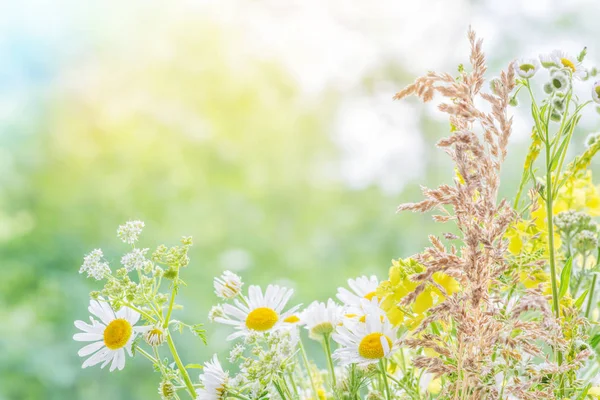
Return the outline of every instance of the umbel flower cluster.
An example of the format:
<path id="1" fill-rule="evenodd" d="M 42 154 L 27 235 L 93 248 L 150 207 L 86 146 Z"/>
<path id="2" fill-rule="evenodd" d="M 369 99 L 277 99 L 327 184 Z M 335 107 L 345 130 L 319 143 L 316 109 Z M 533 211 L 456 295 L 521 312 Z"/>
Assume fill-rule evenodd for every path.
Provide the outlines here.
<path id="1" fill-rule="evenodd" d="M 86 342 L 79 352 L 84 368 L 98 365 L 111 371 L 124 369 L 129 357 L 147 359 L 161 376 L 157 392 L 161 399 L 374 399 L 600 399 L 600 336 L 597 288 L 600 254 L 597 218 L 600 214 L 600 189 L 592 183 L 590 163 L 600 148 L 600 134 L 589 134 L 582 154 L 571 155 L 572 142 L 584 142 L 578 124 L 586 108 L 600 102 L 600 82 L 590 83 L 597 70 L 585 67 L 585 49 L 575 58 L 561 51 L 511 63 L 485 88 L 486 65 L 481 43 L 470 30 L 470 67 L 459 66 L 457 74 L 429 72 L 395 95 L 398 100 L 413 94 L 427 103 L 437 95 L 443 99 L 437 108 L 449 117 L 448 135 L 436 144 L 456 165 L 450 184 L 423 190 L 424 200 L 399 206 L 399 211 L 432 212 L 434 220 L 449 227 L 443 237 L 429 236 L 430 246 L 417 253 L 393 260 L 386 277 L 364 276 L 352 279 L 326 302 L 315 301 L 304 308 L 293 301 L 293 290 L 273 284 L 263 287 L 247 284 L 231 270 L 214 279 L 214 290 L 221 303 L 212 307 L 207 319 L 228 326 L 231 352 L 198 365 L 182 359 L 175 344 L 176 334 L 187 329 L 206 342 L 201 324 L 187 324 L 173 318 L 184 269 L 188 266 L 191 238 L 183 238 L 177 247 L 136 248 L 144 223 L 133 220 L 118 228 L 117 236 L 130 248 L 115 271 L 98 248 L 85 256 L 80 272 L 104 284 L 101 290 L 90 293 L 89 322 L 76 321 L 74 340 Z M 531 116 L 531 138 L 520 182 L 512 199 L 499 199 L 500 176 L 512 130 L 511 108 L 521 99 Z M 319 342 L 324 354 L 312 356 L 305 351 L 306 340 Z"/>

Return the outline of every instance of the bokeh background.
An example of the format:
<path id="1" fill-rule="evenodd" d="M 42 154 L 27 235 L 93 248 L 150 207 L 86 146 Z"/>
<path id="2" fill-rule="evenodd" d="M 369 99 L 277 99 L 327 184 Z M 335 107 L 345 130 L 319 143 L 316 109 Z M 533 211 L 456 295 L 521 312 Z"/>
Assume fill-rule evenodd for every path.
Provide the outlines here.
<path id="1" fill-rule="evenodd" d="M 371 273 L 384 277 L 392 258 L 409 256 L 424 247 L 428 233 L 441 233 L 446 228 L 434 225 L 429 216 L 395 214 L 396 204 L 419 199 L 419 184 L 433 185 L 452 179 L 452 170 L 446 156 L 432 145 L 449 127 L 433 105 L 422 106 L 414 100 L 392 103 L 391 96 L 416 76 L 429 70 L 455 71 L 457 64 L 468 61 L 467 30 L 470 23 L 484 40 L 492 77 L 512 59 L 562 47 L 575 55 L 587 44 L 590 63 L 600 59 L 600 7 L 597 0 L 476 1 L 472 0 L 375 1 L 319 0 L 171 1 L 142 0 L 116 1 L 37 0 L 19 2 L 2 0 L 0 11 L 0 399 L 156 399 L 157 376 L 143 359 L 132 359 L 123 372 L 81 368 L 72 320 L 87 318 L 87 294 L 100 286 L 77 273 L 84 254 L 100 246 L 114 266 L 126 249 L 115 236 L 117 226 L 131 218 L 147 222 L 141 245 L 175 244 L 181 235 L 193 235 L 195 243 L 180 300 L 185 307 L 175 318 L 190 322 L 207 322 L 207 311 L 217 300 L 212 291 L 212 277 L 229 268 L 249 282 L 288 284 L 296 289 L 295 303 L 328 299 L 348 278 Z M 526 115 L 518 112 L 502 189 L 508 196 L 517 184 L 530 130 Z M 203 362 L 215 351 L 225 352 L 229 345 L 222 340 L 229 328 L 207 323 L 210 350 L 190 334 L 179 337 L 185 362 Z M 581 139 L 600 125 L 591 117 L 581 128 Z"/>

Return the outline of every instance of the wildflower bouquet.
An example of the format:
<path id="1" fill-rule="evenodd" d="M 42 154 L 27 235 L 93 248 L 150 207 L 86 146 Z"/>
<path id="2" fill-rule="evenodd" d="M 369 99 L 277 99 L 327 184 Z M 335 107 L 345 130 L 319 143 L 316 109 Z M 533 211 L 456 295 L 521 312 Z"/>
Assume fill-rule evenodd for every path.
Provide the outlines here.
<path id="1" fill-rule="evenodd" d="M 584 68 L 585 48 L 576 58 L 557 50 L 538 59 L 513 61 L 484 91 L 486 65 L 481 43 L 470 30 L 470 68 L 460 66 L 457 74 L 429 72 L 395 95 L 396 100 L 414 94 L 427 103 L 436 93 L 445 99 L 438 109 L 449 116 L 449 136 L 436 143 L 456 165 L 452 183 L 433 189 L 423 188 L 424 201 L 400 205 L 399 211 L 434 212 L 434 221 L 454 225 L 444 237 L 429 236 L 431 246 L 409 257 L 393 260 L 386 279 L 365 276 L 348 280 L 348 288 L 339 288 L 335 300 L 290 306 L 294 291 L 277 285 L 244 287 L 241 277 L 227 270 L 213 281 L 215 293 L 223 303 L 212 307 L 208 317 L 212 322 L 230 326 L 232 373 L 225 370 L 216 355 L 201 365 L 183 359 L 176 348 L 177 333 L 187 329 L 205 341 L 203 326 L 174 320 L 177 293 L 184 283 L 182 276 L 189 263 L 190 237 L 173 247 L 160 246 L 154 251 L 136 246 L 144 224 L 133 220 L 118 228 L 118 237 L 132 248 L 121 259 L 122 267 L 113 272 L 100 249 L 87 254 L 80 271 L 105 284 L 101 290 L 90 293 L 90 322 L 76 321 L 74 340 L 88 342 L 79 352 L 84 366 L 108 366 L 110 371 L 124 369 L 128 357 L 146 359 L 161 376 L 157 391 L 162 399 L 361 399 L 600 399 L 600 338 L 596 292 L 600 253 L 596 217 L 600 215 L 600 190 L 593 184 L 589 164 L 600 147 L 600 135 L 590 135 L 583 153 L 569 158 L 570 145 L 579 136 L 577 127 L 586 107 L 600 102 L 600 83 L 585 83 L 597 70 Z M 531 140 L 518 190 L 511 201 L 498 198 L 499 178 L 512 129 L 509 106 L 517 106 L 517 98 L 524 98 L 531 111 Z M 305 352 L 304 341 L 313 339 L 322 345 L 325 364 L 319 365 Z"/>

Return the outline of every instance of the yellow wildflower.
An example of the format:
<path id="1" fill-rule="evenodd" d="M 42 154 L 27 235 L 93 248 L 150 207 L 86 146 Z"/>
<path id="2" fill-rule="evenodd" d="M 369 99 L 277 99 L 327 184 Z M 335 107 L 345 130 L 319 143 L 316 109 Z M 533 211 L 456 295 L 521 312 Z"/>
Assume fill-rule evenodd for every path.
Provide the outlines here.
<path id="1" fill-rule="evenodd" d="M 416 289 L 419 284 L 410 279 L 415 274 L 420 273 L 426 270 L 424 266 L 409 258 L 405 260 L 400 259 L 392 261 L 392 265 L 389 270 L 389 280 L 381 282 L 377 290 L 377 295 L 382 299 L 381 308 L 386 311 L 388 317 L 395 326 L 404 323 L 408 329 L 412 330 L 416 328 L 425 316 L 426 311 L 435 305 L 441 303 L 445 298 L 443 292 L 433 285 L 427 285 L 425 289 L 419 294 L 411 305 L 406 307 L 400 304 L 402 299 L 407 295 Z M 453 278 L 441 272 L 436 272 L 432 278 L 438 284 L 450 295 L 460 290 L 458 282 Z"/>

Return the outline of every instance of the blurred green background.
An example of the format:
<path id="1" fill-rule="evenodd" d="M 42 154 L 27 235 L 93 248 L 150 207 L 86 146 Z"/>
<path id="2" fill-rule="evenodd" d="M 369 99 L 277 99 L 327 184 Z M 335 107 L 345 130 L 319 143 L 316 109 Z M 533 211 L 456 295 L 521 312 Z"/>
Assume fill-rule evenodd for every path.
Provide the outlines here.
<path id="1" fill-rule="evenodd" d="M 72 341 L 74 319 L 87 319 L 88 291 L 99 289 L 98 283 L 77 273 L 84 254 L 101 246 L 114 268 L 126 248 L 116 238 L 116 226 L 132 218 L 147 222 L 140 245 L 176 244 L 181 235 L 193 235 L 195 244 L 179 301 L 186 307 L 175 317 L 190 323 L 206 322 L 210 349 L 187 333 L 180 337 L 184 362 L 204 362 L 214 351 L 224 353 L 230 345 L 221 339 L 230 329 L 207 323 L 207 311 L 216 302 L 211 279 L 227 268 L 239 273 L 247 284 L 281 283 L 296 288 L 295 303 L 330 298 L 348 278 L 373 273 L 385 277 L 391 258 L 406 257 L 422 249 L 429 233 L 444 232 L 427 215 L 395 214 L 396 204 L 419 199 L 419 184 L 433 185 L 452 179 L 452 170 L 445 155 L 432 146 L 449 128 L 433 105 L 422 106 L 413 100 L 393 104 L 391 96 L 416 76 L 431 69 L 453 71 L 458 63 L 467 61 L 466 29 L 470 23 L 484 39 L 492 77 L 512 59 L 560 47 L 574 54 L 587 44 L 591 60 L 598 60 L 599 9 L 595 1 L 484 1 L 446 0 L 410 2 L 387 0 L 367 5 L 342 1 L 105 1 L 43 0 L 19 2 L 0 1 L 0 393 L 0 399 L 156 399 L 157 376 L 143 359 L 129 359 L 123 372 L 80 368 L 79 343 Z M 517 113 L 510 155 L 504 173 L 504 193 L 510 194 L 516 185 L 527 144 L 529 125 L 525 114 Z M 580 133 L 598 129 L 592 117 Z"/>

